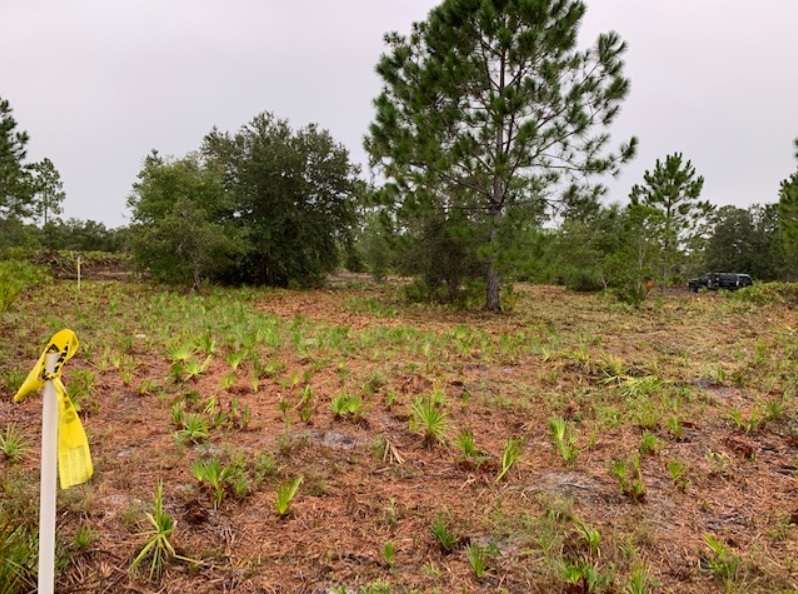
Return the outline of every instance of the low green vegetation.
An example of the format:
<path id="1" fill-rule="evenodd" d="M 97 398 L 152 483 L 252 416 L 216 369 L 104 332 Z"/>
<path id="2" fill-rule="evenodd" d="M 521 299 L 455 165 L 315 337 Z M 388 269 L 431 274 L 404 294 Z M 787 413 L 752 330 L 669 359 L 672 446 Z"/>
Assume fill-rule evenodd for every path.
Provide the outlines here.
<path id="1" fill-rule="evenodd" d="M 90 485 L 61 493 L 63 546 L 58 584 L 80 583 L 88 571 L 106 571 L 97 553 L 110 538 L 124 544 L 129 575 L 110 574 L 135 588 L 150 580 L 162 588 L 206 574 L 218 580 L 235 563 L 268 580 L 249 541 L 320 549 L 333 568 L 352 561 L 344 541 L 370 552 L 373 572 L 356 583 L 332 568 L 329 589 L 350 580 L 352 592 L 379 583 L 391 592 L 416 587 L 448 589 L 455 579 L 488 588 L 501 578 L 513 589 L 530 580 L 549 591 L 654 592 L 663 587 L 680 592 L 686 582 L 660 570 L 660 551 L 694 551 L 682 569 L 721 591 L 789 591 L 791 577 L 772 560 L 790 555 L 798 544 L 792 525 L 739 487 L 741 475 L 768 482 L 772 466 L 793 467 L 795 359 L 794 313 L 780 305 L 755 306 L 736 300 L 673 295 L 634 313 L 603 297 L 575 295 L 553 287 L 518 287 L 516 311 L 501 319 L 474 317 L 468 326 L 457 309 L 401 305 L 384 287 L 362 286 L 317 292 L 214 288 L 201 295 L 162 291 L 147 285 L 86 282 L 71 307 L 47 328 L 78 327 L 83 349 L 63 378 L 79 402 L 99 470 Z M 25 373 L 15 372 L 20 351 L 36 358 L 31 329 L 19 324 L 0 346 L 0 376 L 6 398 L 0 412 L 14 421 L 0 428 L 0 506 L 9 544 L 0 550 L 21 594 L 30 589 L 29 541 L 36 525 L 33 461 L 38 406 L 9 402 Z M 707 545 L 705 525 L 685 525 L 677 540 L 647 520 L 648 515 L 685 513 L 721 526 L 726 512 L 705 490 L 718 488 L 741 509 L 758 510 L 732 544 L 715 535 L 725 549 Z M 388 327 L 377 317 L 354 328 L 349 313 L 333 306 L 358 294 L 398 304 Z M 32 288 L 21 312 L 28 320 L 47 319 L 49 292 Z M 693 327 L 727 323 L 723 350 L 711 336 L 689 334 Z M 162 483 L 154 504 L 130 469 Z M 192 359 L 207 366 L 192 378 L 171 371 Z M 102 523 L 87 511 L 110 504 L 120 509 Z M 305 317 L 294 314 L 292 300 L 309 299 Z M 746 548 L 756 531 L 768 549 Z M 635 342 L 640 334 L 660 332 L 658 341 Z M 261 558 L 274 563 L 282 553 L 275 547 Z M 283 561 L 303 569 L 303 558 L 288 556 Z M 759 441 L 783 445 L 763 451 Z"/>
<path id="2" fill-rule="evenodd" d="M 153 511 L 144 513 L 149 526 L 142 534 L 145 538 L 145 542 L 133 560 L 130 566 L 130 572 L 135 571 L 143 562 L 149 558 L 150 568 L 147 576 L 151 580 L 156 580 L 161 576 L 170 560 L 178 555 L 177 554 L 171 540 L 175 529 L 175 522 L 172 516 L 164 511 L 163 504 L 163 483 L 159 481 L 156 487 L 153 504 Z"/>
<path id="3" fill-rule="evenodd" d="M 279 485 L 277 489 L 275 503 L 275 508 L 279 516 L 285 516 L 289 511 L 293 501 L 303 481 L 303 476 L 299 475 L 291 479 L 289 479 Z"/>

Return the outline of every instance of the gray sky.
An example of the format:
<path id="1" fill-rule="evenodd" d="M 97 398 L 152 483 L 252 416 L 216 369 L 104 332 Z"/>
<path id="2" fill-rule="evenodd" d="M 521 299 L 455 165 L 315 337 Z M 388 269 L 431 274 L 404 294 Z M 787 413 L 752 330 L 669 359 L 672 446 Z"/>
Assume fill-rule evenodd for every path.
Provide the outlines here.
<path id="1" fill-rule="evenodd" d="M 144 157 L 154 147 L 164 154 L 180 155 L 197 148 L 213 124 L 224 130 L 234 130 L 262 111 L 271 111 L 298 127 L 317 122 L 350 149 L 355 161 L 366 162 L 361 140 L 374 114 L 371 102 L 381 87 L 374 70 L 387 31 L 409 32 L 412 22 L 424 19 L 436 0 L 295 0 L 289 3 L 272 0 L 2 0 L 0 7 L 0 95 L 10 101 L 21 128 L 30 132 L 29 158 L 50 157 L 61 173 L 67 194 L 64 216 L 101 221 L 112 227 L 127 223 L 124 203 Z M 794 36 L 798 13 L 797 0 L 590 0 L 582 32 L 583 45 L 593 41 L 599 32 L 615 29 L 630 44 L 626 62 L 633 89 L 612 132 L 616 142 L 635 134 L 641 139 L 638 157 L 610 185 L 612 199 L 625 201 L 630 188 L 657 159 L 680 150 L 706 179 L 704 197 L 719 205 L 776 202 L 779 182 L 796 168 L 791 142 L 798 134 L 798 49 Z"/>

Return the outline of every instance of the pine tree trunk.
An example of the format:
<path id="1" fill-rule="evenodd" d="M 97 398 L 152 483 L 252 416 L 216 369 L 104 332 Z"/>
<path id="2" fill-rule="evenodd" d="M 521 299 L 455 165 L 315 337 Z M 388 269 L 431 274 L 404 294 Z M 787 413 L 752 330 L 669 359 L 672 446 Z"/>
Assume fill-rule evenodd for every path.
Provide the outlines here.
<path id="1" fill-rule="evenodd" d="M 487 283 L 486 294 L 486 308 L 488 311 L 497 313 L 501 311 L 500 300 L 500 281 L 498 271 L 496 268 L 495 258 L 491 258 L 487 264 L 486 279 Z"/>
<path id="2" fill-rule="evenodd" d="M 494 203 L 492 216 L 493 220 L 493 226 L 489 235 L 489 240 L 491 255 L 486 264 L 486 310 L 492 312 L 497 313 L 501 311 L 500 298 L 500 279 L 497 264 L 496 244 L 497 242 L 497 228 L 500 220 L 501 210 Z"/>
<path id="3" fill-rule="evenodd" d="M 486 266 L 486 311 L 497 313 L 501 311 L 500 298 L 500 280 L 497 265 L 497 234 L 505 199 L 507 187 L 503 173 L 496 169 L 493 176 L 493 190 L 490 198 L 492 225 L 489 236 L 489 241 L 491 254 Z M 497 162 L 506 156 L 504 121 L 496 128 L 495 145 L 494 149 Z M 502 53 L 500 60 L 498 90 L 499 95 L 503 94 L 505 87 L 505 69 L 507 65 L 506 54 Z"/>

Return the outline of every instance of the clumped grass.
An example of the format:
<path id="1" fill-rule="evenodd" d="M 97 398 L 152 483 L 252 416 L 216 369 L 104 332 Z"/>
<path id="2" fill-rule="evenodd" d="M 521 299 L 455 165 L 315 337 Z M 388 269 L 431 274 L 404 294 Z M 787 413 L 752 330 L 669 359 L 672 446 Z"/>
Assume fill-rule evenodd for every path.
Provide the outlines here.
<path id="1" fill-rule="evenodd" d="M 483 579 L 489 572 L 489 566 L 494 550 L 490 547 L 471 542 L 466 547 L 466 552 L 469 563 L 476 578 L 479 580 Z"/>
<path id="2" fill-rule="evenodd" d="M 265 479 L 276 475 L 279 469 L 273 455 L 268 451 L 261 451 L 255 459 L 255 481 L 258 485 L 264 481 Z"/>
<path id="3" fill-rule="evenodd" d="M 675 415 L 668 418 L 665 423 L 665 427 L 672 437 L 676 440 L 680 440 L 682 436 L 683 432 L 683 426 L 681 418 Z"/>
<path id="4" fill-rule="evenodd" d="M 2 371 L 0 374 L 0 385 L 4 390 L 10 394 L 14 394 L 21 386 L 27 376 L 27 371 L 19 369 L 10 369 Z"/>
<path id="5" fill-rule="evenodd" d="M 18 517 L 0 499 L 0 594 L 21 594 L 35 591 L 36 585 L 36 569 L 38 554 L 38 545 L 35 519 L 28 522 Z"/>
<path id="6" fill-rule="evenodd" d="M 759 432 L 767 421 L 763 412 L 758 406 L 753 406 L 746 416 L 739 408 L 734 408 L 729 412 L 728 417 L 737 431 L 741 433 L 752 434 Z"/>
<path id="7" fill-rule="evenodd" d="M 71 372 L 69 381 L 66 388 L 76 410 L 80 412 L 84 409 L 94 409 L 97 404 L 90 401 L 92 397 L 96 380 L 95 374 L 88 370 L 78 369 Z"/>
<path id="8" fill-rule="evenodd" d="M 6 459 L 13 464 L 20 462 L 25 456 L 29 450 L 29 441 L 26 436 L 17 430 L 16 425 L 12 423 L 6 427 L 5 431 L 0 434 L 0 450 Z"/>
<path id="9" fill-rule="evenodd" d="M 98 537 L 97 533 L 85 524 L 80 524 L 73 535 L 72 540 L 72 545 L 75 550 L 80 551 L 84 551 L 90 549 L 96 541 Z"/>

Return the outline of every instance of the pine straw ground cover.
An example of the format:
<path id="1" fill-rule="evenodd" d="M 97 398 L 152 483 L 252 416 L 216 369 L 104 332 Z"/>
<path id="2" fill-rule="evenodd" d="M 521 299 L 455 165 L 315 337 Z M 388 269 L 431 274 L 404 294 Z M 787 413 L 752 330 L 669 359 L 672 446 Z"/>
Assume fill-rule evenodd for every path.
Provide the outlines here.
<path id="1" fill-rule="evenodd" d="M 311 292 L 212 289 L 206 295 L 184 295 L 134 283 L 89 282 L 77 293 L 73 284 L 59 282 L 30 294 L 0 321 L 0 435 L 21 442 L 26 455 L 17 463 L 0 452 L 0 532 L 36 524 L 40 402 L 13 405 L 10 399 L 53 331 L 69 326 L 83 345 L 64 373 L 89 433 L 97 473 L 89 484 L 59 493 L 59 592 L 327 593 L 494 592 L 638 593 L 787 592 L 798 589 L 798 495 L 796 489 L 798 340 L 795 311 L 711 295 L 676 294 L 651 298 L 636 312 L 603 297 L 576 295 L 555 287 L 519 287 L 516 310 L 499 316 L 401 304 L 394 287 L 352 284 Z M 139 555 L 153 528 L 145 513 L 153 515 L 169 545 Z M 14 558 L 13 547 L 0 544 L 0 563 Z M 162 480 L 162 516 L 152 503 Z"/>

